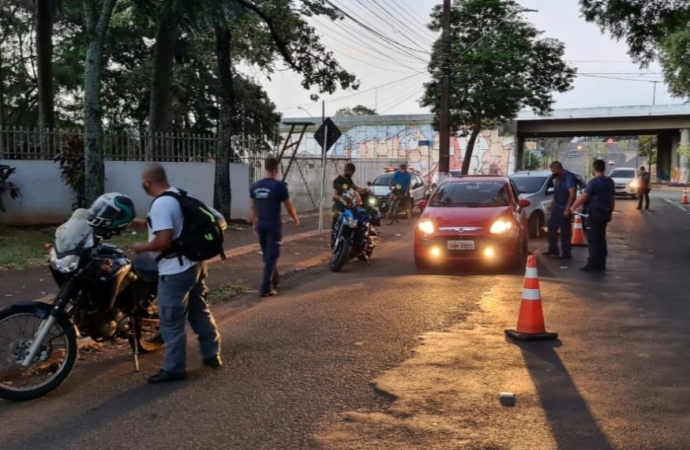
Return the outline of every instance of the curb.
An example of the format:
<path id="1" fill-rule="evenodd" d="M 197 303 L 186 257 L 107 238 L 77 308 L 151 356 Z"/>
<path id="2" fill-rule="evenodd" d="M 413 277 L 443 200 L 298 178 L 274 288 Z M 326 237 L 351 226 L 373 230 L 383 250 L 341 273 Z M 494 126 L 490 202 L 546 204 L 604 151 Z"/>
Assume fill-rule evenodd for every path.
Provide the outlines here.
<path id="1" fill-rule="evenodd" d="M 258 243 L 244 246 L 229 250 L 225 252 L 227 260 L 228 259 L 241 256 L 255 252 L 260 251 L 260 246 Z M 318 236 L 319 232 L 318 230 L 313 230 L 308 232 L 300 233 L 285 237 L 282 242 L 290 242 L 308 238 Z M 38 301 L 45 302 L 53 298 L 55 294 L 53 294 L 30 300 L 31 301 Z M 216 257 L 207 261 L 208 264 L 220 261 L 220 257 Z"/>
<path id="2" fill-rule="evenodd" d="M 688 189 L 686 188 L 688 187 L 676 186 L 653 185 L 652 186 L 652 190 L 666 191 L 671 192 L 683 192 L 684 189 Z"/>

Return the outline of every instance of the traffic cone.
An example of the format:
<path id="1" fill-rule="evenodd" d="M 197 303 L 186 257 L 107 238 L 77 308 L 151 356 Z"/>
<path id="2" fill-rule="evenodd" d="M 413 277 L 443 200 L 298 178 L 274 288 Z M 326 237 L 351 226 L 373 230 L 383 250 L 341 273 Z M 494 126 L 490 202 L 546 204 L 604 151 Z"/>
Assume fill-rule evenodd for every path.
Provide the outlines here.
<path id="1" fill-rule="evenodd" d="M 585 242 L 583 227 L 582 220 L 580 215 L 575 215 L 572 234 L 571 245 L 574 247 L 586 247 L 587 245 Z"/>
<path id="2" fill-rule="evenodd" d="M 527 264 L 517 328 L 517 330 L 505 330 L 506 335 L 520 341 L 551 340 L 557 339 L 558 333 L 550 333 L 546 331 L 542 309 L 539 279 L 537 273 L 537 260 L 535 256 L 530 255 L 527 260 Z"/>
<path id="3" fill-rule="evenodd" d="M 688 204 L 690 203 L 688 200 L 688 195 L 687 188 L 684 188 L 682 197 L 681 204 Z"/>

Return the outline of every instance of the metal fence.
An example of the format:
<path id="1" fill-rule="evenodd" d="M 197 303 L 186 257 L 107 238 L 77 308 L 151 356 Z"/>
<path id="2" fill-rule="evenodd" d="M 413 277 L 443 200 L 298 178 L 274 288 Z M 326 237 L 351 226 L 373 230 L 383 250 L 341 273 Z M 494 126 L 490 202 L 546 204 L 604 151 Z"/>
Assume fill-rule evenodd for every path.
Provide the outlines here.
<path id="1" fill-rule="evenodd" d="M 212 162 L 218 153 L 219 143 L 217 136 L 210 134 L 172 133 L 161 133 L 107 132 L 102 135 L 102 147 L 105 160 L 120 161 L 198 162 Z M 84 145 L 84 131 L 59 130 L 51 131 L 42 131 L 31 129 L 11 128 L 13 129 L 0 129 L 0 159 L 15 160 L 51 160 L 64 150 L 83 151 Z M 260 142 L 252 137 L 234 136 L 232 140 L 232 153 L 238 157 L 252 154 L 260 148 Z"/>
<path id="2" fill-rule="evenodd" d="M 282 175 L 288 186 L 291 198 L 296 208 L 300 212 L 317 211 L 320 206 L 320 201 L 323 163 L 321 158 L 316 155 L 297 155 L 286 176 L 284 176 L 289 164 L 289 156 L 285 156 L 281 162 Z M 324 188 L 323 207 L 329 207 L 331 203 L 332 182 L 338 175 L 343 173 L 345 164 L 349 162 L 355 163 L 356 169 L 354 181 L 357 185 L 364 187 L 382 173 L 385 167 L 398 166 L 405 159 L 388 159 L 384 158 L 368 159 L 326 158 L 326 178 Z M 260 180 L 265 176 L 263 161 L 266 155 L 256 155 L 246 161 L 250 166 L 250 183 Z"/>

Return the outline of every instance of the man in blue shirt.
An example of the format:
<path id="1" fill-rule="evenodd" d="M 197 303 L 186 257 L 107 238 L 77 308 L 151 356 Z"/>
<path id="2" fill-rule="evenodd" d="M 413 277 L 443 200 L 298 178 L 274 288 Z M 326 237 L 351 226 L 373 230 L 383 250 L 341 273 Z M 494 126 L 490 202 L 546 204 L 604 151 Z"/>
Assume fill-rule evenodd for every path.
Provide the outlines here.
<path id="1" fill-rule="evenodd" d="M 406 201 L 404 205 L 406 212 L 411 212 L 410 191 L 412 180 L 412 176 L 408 170 L 408 167 L 406 163 L 401 163 L 398 170 L 396 170 L 389 183 L 389 189 L 391 189 L 390 203 L 393 199 L 393 186 L 400 185 Z"/>
<path id="2" fill-rule="evenodd" d="M 251 216 L 254 232 L 258 236 L 263 256 L 264 266 L 262 283 L 260 289 L 260 296 L 265 297 L 276 295 L 279 279 L 277 267 L 277 261 L 280 255 L 280 249 L 282 237 L 281 204 L 285 203 L 286 208 L 295 225 L 299 227 L 300 221 L 295 208 L 289 197 L 288 189 L 285 183 L 277 179 L 279 162 L 276 158 L 270 157 L 265 160 L 266 177 L 252 185 L 250 190 L 251 204 Z"/>
<path id="3" fill-rule="evenodd" d="M 586 207 L 588 216 L 586 221 L 589 256 L 587 264 L 579 270 L 585 272 L 602 272 L 606 270 L 607 249 L 606 232 L 607 225 L 611 221 L 615 203 L 615 182 L 609 177 L 604 175 L 606 164 L 604 160 L 596 160 L 593 164 L 593 178 L 589 181 L 584 191 L 571 208 L 575 212 L 582 204 Z"/>
<path id="4" fill-rule="evenodd" d="M 550 208 L 550 216 L 548 224 L 548 238 L 549 250 L 543 255 L 558 257 L 561 259 L 572 259 L 571 251 L 572 247 L 571 241 L 572 235 L 571 208 L 576 199 L 577 191 L 577 179 L 572 173 L 564 169 L 560 162 L 554 161 L 550 166 L 552 173 L 552 177 L 550 183 L 553 183 L 554 190 L 553 194 L 554 198 Z M 559 227 L 561 231 L 561 251 L 559 251 L 558 244 L 558 231 Z"/>

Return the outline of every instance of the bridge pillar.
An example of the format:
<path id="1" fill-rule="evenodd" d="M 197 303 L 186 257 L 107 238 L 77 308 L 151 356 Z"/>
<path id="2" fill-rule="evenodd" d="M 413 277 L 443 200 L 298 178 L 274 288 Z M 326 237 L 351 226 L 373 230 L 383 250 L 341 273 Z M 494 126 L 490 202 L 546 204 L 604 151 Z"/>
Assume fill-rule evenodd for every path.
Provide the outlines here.
<path id="1" fill-rule="evenodd" d="M 656 171 L 656 177 L 658 181 L 670 181 L 671 179 L 672 168 L 674 167 L 674 157 L 673 135 L 668 133 L 664 133 L 657 136 L 658 141 L 657 148 Z"/>
<path id="2" fill-rule="evenodd" d="M 681 129 L 680 143 L 679 152 L 680 156 L 679 165 L 679 176 L 678 182 L 683 183 L 687 183 L 689 178 L 689 160 L 688 156 L 690 151 L 690 129 Z"/>
<path id="3" fill-rule="evenodd" d="M 516 137 L 515 142 L 515 162 L 514 167 L 515 172 L 522 170 L 524 170 L 525 146 L 525 137 Z"/>

